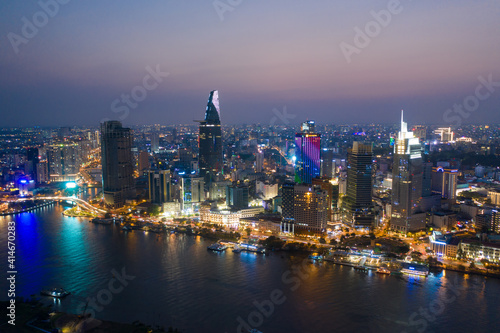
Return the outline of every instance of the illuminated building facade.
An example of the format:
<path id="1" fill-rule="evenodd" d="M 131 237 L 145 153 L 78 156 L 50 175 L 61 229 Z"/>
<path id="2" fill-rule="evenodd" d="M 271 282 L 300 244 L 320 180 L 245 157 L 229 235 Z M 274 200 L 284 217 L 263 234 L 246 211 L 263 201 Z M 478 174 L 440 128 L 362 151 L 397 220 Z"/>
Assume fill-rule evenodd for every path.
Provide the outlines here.
<path id="1" fill-rule="evenodd" d="M 301 133 L 297 133 L 295 137 L 296 150 L 295 154 L 296 160 L 296 167 L 295 174 L 296 182 L 299 183 L 311 184 L 313 178 L 320 176 L 321 166 L 321 137 L 319 133 L 314 133 L 315 127 L 314 121 L 307 121 L 302 124 Z"/>
<path id="2" fill-rule="evenodd" d="M 401 122 L 401 129 L 395 142 L 394 151 L 393 176 L 392 199 L 391 229 L 405 233 L 425 228 L 425 214 L 421 214 L 421 204 L 423 184 L 423 173 L 422 148 L 419 139 L 413 135 L 413 132 L 408 132 L 407 128 L 407 124 L 403 119 L 403 113 L 402 111 Z"/>

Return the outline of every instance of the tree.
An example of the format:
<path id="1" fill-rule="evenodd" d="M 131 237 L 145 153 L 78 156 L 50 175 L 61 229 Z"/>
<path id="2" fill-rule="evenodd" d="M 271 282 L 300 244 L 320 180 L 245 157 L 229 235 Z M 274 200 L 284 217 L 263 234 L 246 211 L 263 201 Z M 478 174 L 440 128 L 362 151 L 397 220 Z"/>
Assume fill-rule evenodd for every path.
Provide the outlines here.
<path id="1" fill-rule="evenodd" d="M 336 240 L 332 238 L 330 241 L 330 245 L 336 245 L 337 243 L 337 241 Z"/>
<path id="2" fill-rule="evenodd" d="M 326 241 L 322 236 L 319 240 L 320 244 L 326 244 Z"/>
<path id="3" fill-rule="evenodd" d="M 156 216 L 160 214 L 160 207 L 157 205 L 152 205 L 148 207 L 147 212 L 150 216 Z"/>
<path id="4" fill-rule="evenodd" d="M 341 235 L 340 239 L 340 243 L 343 243 L 345 240 L 345 236 L 343 235 Z"/>
<path id="5" fill-rule="evenodd" d="M 252 229 L 249 227 L 248 226 L 245 230 L 247 234 L 247 237 L 250 236 Z"/>
<path id="6" fill-rule="evenodd" d="M 376 238 L 375 234 L 372 232 L 370 232 L 369 236 L 371 240 L 375 240 Z"/>

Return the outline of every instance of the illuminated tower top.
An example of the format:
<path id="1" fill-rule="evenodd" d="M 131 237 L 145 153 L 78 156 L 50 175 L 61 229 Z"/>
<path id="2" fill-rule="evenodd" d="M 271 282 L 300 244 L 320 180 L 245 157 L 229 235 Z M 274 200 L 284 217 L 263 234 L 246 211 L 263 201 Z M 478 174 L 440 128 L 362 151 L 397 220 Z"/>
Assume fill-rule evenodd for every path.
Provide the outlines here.
<path id="1" fill-rule="evenodd" d="M 209 124 L 220 124 L 220 114 L 219 99 L 218 92 L 219 91 L 215 90 L 210 92 L 209 100 L 208 101 L 205 116 L 205 121 Z"/>

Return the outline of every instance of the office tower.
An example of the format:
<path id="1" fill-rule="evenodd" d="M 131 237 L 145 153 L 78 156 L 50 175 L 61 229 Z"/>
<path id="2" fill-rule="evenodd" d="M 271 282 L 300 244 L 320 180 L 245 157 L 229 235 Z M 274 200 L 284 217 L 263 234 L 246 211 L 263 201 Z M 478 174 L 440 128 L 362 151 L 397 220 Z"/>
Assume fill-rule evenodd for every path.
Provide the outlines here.
<path id="1" fill-rule="evenodd" d="M 25 174 L 29 175 L 33 181 L 34 179 L 36 183 L 37 182 L 38 182 L 37 172 L 37 168 L 39 161 L 39 153 L 38 148 L 34 147 L 29 147 L 31 148 L 27 148 L 27 156 L 25 166 Z"/>
<path id="2" fill-rule="evenodd" d="M 333 177 L 334 169 L 334 152 L 333 148 L 325 148 L 321 150 L 321 176 L 329 178 Z"/>
<path id="3" fill-rule="evenodd" d="M 162 204 L 171 201 L 171 175 L 169 170 L 150 170 L 146 173 L 148 174 L 148 178 L 149 198 L 152 203 L 158 204 Z"/>
<path id="4" fill-rule="evenodd" d="M 201 202 L 205 201 L 205 189 L 204 178 L 200 177 L 185 176 L 181 178 L 181 192 L 180 196 L 181 200 L 181 209 L 185 210 L 188 209 L 192 209 L 193 205 Z"/>
<path id="5" fill-rule="evenodd" d="M 255 155 L 256 157 L 255 171 L 258 173 L 263 171 L 264 157 L 264 153 L 259 149 Z"/>
<path id="6" fill-rule="evenodd" d="M 433 132 L 436 134 L 440 136 L 440 141 L 445 143 L 450 141 L 454 141 L 454 132 L 450 129 L 452 128 L 439 128 Z"/>
<path id="7" fill-rule="evenodd" d="M 421 210 L 421 203 L 423 184 L 423 175 L 422 148 L 419 139 L 415 137 L 412 132 L 408 132 L 407 125 L 404 121 L 402 111 L 401 122 L 401 130 L 395 143 L 394 150 L 393 177 L 391 227 L 393 230 L 400 231 L 404 233 L 421 229 L 425 227 L 425 217 L 422 217 Z"/>
<path id="8" fill-rule="evenodd" d="M 282 202 L 281 209 L 282 213 L 281 232 L 286 233 L 294 233 L 294 187 L 294 183 L 289 182 L 285 182 L 282 186 Z"/>
<path id="9" fill-rule="evenodd" d="M 328 197 L 327 196 L 328 208 L 328 221 L 333 221 L 333 214 L 336 210 L 339 196 L 339 185 L 337 181 L 335 181 L 331 178 L 325 177 L 320 178 L 313 178 L 312 183 L 313 185 L 320 186 L 323 190 L 327 191 Z"/>
<path id="10" fill-rule="evenodd" d="M 315 126 L 313 121 L 307 121 L 302 124 L 301 133 L 297 133 L 295 137 L 296 150 L 295 154 L 296 160 L 296 165 L 295 178 L 297 183 L 311 184 L 313 178 L 320 176 L 321 162 L 321 149 L 320 151 L 321 143 L 321 138 L 320 134 L 314 132 Z"/>
<path id="11" fill-rule="evenodd" d="M 56 182 L 75 181 L 82 162 L 79 151 L 79 145 L 76 143 L 58 143 L 48 146 L 47 152 L 48 164 L 49 180 L 52 182 Z"/>
<path id="12" fill-rule="evenodd" d="M 138 164 L 138 168 L 139 172 L 141 172 L 150 168 L 149 157 L 149 156 L 148 152 L 144 151 L 142 151 L 139 153 Z"/>
<path id="13" fill-rule="evenodd" d="M 458 171 L 457 169 L 453 169 L 440 167 L 432 167 L 432 193 L 436 194 L 440 194 L 443 199 L 455 200 L 456 198 L 457 181 Z"/>
<path id="14" fill-rule="evenodd" d="M 374 216 L 372 198 L 372 144 L 367 144 L 359 142 L 353 142 L 353 147 L 348 152 L 347 182 L 346 195 L 343 201 L 343 210 L 342 214 L 343 222 L 349 224 L 354 227 L 369 227 L 373 225 L 374 220 Z"/>
<path id="15" fill-rule="evenodd" d="M 204 120 L 200 121 L 199 132 L 199 160 L 200 176 L 204 177 L 205 181 L 208 185 L 215 180 L 216 176 L 223 172 L 222 134 L 221 130 L 220 115 L 218 90 L 215 90 L 210 93 Z"/>
<path id="16" fill-rule="evenodd" d="M 328 218 L 328 206 L 329 202 L 328 197 L 328 192 L 319 186 L 307 185 L 294 185 L 294 226 L 295 232 L 302 230 L 313 233 L 322 233 L 326 231 L 326 229 Z"/>
<path id="17" fill-rule="evenodd" d="M 158 153 L 159 151 L 159 135 L 157 132 L 153 132 L 152 134 L 151 132 L 151 138 L 150 143 L 151 141 L 150 149 L 151 153 Z"/>
<path id="18" fill-rule="evenodd" d="M 106 204 L 115 207 L 122 207 L 126 200 L 135 197 L 135 184 L 133 176 L 134 166 L 132 152 L 132 143 L 133 141 L 131 129 L 122 127 L 121 121 L 107 121 L 101 124 L 101 157 L 103 180 L 103 186 L 104 200 Z"/>
<path id="19" fill-rule="evenodd" d="M 432 195 L 432 175 L 433 163 L 431 162 L 426 162 L 428 163 L 423 163 L 423 169 L 422 190 L 422 197 L 428 197 Z"/>
<path id="20" fill-rule="evenodd" d="M 244 209 L 248 208 L 249 198 L 249 190 L 248 186 L 240 185 L 232 185 L 226 187 L 226 206 L 236 209 Z"/>
<path id="21" fill-rule="evenodd" d="M 177 167 L 181 170 L 187 171 L 187 170 L 191 171 L 191 163 L 193 159 L 193 155 L 191 150 L 187 148 L 180 148 L 178 151 L 178 163 L 176 163 L 176 167 Z"/>

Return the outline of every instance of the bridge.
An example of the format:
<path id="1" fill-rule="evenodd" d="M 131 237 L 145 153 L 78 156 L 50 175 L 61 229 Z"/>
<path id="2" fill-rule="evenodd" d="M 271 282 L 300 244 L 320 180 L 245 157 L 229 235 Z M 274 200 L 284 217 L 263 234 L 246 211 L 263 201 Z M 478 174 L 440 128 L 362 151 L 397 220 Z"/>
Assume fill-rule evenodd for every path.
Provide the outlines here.
<path id="1" fill-rule="evenodd" d="M 73 197 L 56 196 L 54 197 L 47 197 L 42 197 L 20 198 L 19 199 L 11 200 L 9 201 L 15 202 L 31 200 L 43 200 L 64 201 L 69 201 L 73 202 L 80 207 L 95 213 L 98 213 L 103 214 L 108 212 L 105 210 L 100 209 L 91 205 L 87 202 L 81 199 Z"/>

